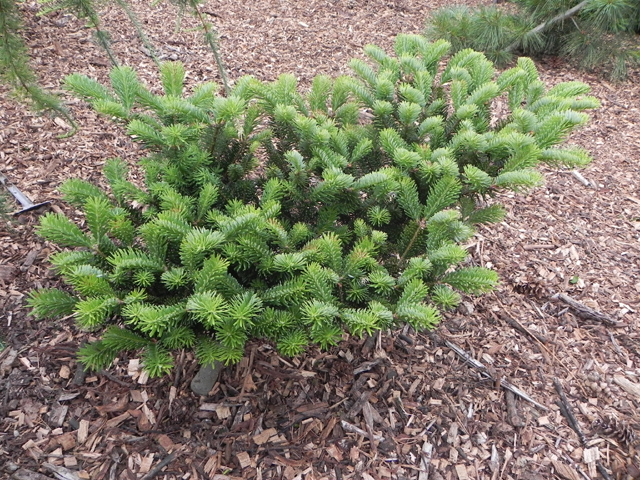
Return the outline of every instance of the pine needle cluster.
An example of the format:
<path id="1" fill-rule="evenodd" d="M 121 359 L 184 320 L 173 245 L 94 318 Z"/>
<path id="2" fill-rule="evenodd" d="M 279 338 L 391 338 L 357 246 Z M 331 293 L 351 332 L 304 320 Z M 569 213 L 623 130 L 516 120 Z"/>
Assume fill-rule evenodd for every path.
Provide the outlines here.
<path id="1" fill-rule="evenodd" d="M 18 7 L 18 0 L 0 0 L 0 81 L 10 86 L 14 95 L 30 103 L 35 110 L 54 112 L 65 117 L 73 125 L 73 130 L 64 136 L 74 135 L 76 129 L 76 124 L 66 108 L 58 97 L 43 90 L 38 84 L 36 75 L 29 65 L 28 49 L 22 38 L 23 23 Z M 93 30 L 96 43 L 103 49 L 113 66 L 118 66 L 118 60 L 111 46 L 111 38 L 109 32 L 103 28 L 99 8 L 104 1 L 98 0 L 41 0 L 40 4 L 44 7 L 39 14 L 44 15 L 57 11 L 64 11 L 87 21 L 87 26 Z M 214 26 L 207 21 L 200 10 L 203 0 L 171 0 L 180 7 L 180 16 L 187 11 L 196 17 L 200 24 L 199 28 L 203 34 L 203 40 L 213 53 L 226 94 L 230 93 L 229 82 L 220 51 L 217 33 Z M 127 16 L 138 38 L 150 56 L 158 66 L 160 62 L 155 48 L 144 31 L 142 26 L 127 0 L 114 0 Z"/>
<path id="2" fill-rule="evenodd" d="M 55 112 L 65 117 L 75 128 L 75 124 L 62 102 L 54 95 L 47 92 L 38 85 L 36 75 L 29 64 L 28 51 L 26 44 L 19 33 L 23 28 L 23 22 L 15 0 L 0 0 L 0 81 L 10 86 L 13 94 L 22 100 L 26 99 L 36 111 L 47 110 Z"/>
<path id="3" fill-rule="evenodd" d="M 640 0 L 513 0 L 516 5 L 507 7 L 495 5 L 470 8 L 463 6 L 446 7 L 435 12 L 427 24 L 426 37 L 436 39 L 442 38 L 451 42 L 454 52 L 468 47 L 485 52 L 488 58 L 499 64 L 505 65 L 514 59 L 516 55 L 540 56 L 545 55 L 561 56 L 571 60 L 581 67 L 588 70 L 597 69 L 614 79 L 625 79 L 629 65 L 640 63 L 639 37 L 640 29 Z"/>
<path id="4" fill-rule="evenodd" d="M 80 74 L 67 77 L 65 86 L 105 115 L 125 124 L 130 136 L 145 145 L 150 155 L 140 161 L 146 173 L 143 189 L 129 181 L 127 165 L 119 159 L 107 160 L 104 173 L 109 185 L 107 192 L 83 180 L 71 179 L 61 187 L 66 200 L 86 215 L 83 229 L 61 214 L 43 216 L 38 234 L 66 249 L 51 256 L 51 263 L 71 289 L 32 291 L 29 302 L 37 318 L 74 314 L 80 327 L 102 333 L 99 340 L 80 349 L 80 359 L 88 368 L 105 368 L 122 350 L 141 350 L 150 375 L 163 375 L 172 369 L 174 349 L 193 349 L 200 363 L 240 361 L 248 339 L 270 339 L 284 355 L 297 355 L 312 343 L 326 349 L 338 343 L 346 332 L 359 337 L 406 322 L 418 330 L 435 328 L 443 310 L 457 306 L 463 293 L 480 294 L 495 288 L 496 272 L 466 263 L 465 243 L 473 236 L 475 224 L 501 220 L 505 211 L 490 199 L 495 191 L 525 189 L 540 184 L 539 163 L 581 165 L 590 161 L 587 153 L 575 147 L 558 147 L 572 130 L 588 120 L 583 111 L 598 106 L 585 85 L 571 81 L 546 90 L 530 60 L 522 58 L 515 67 L 499 75 L 485 55 L 466 49 L 445 60 L 451 44 L 414 35 L 399 35 L 392 55 L 373 45 L 365 49 L 369 61 L 352 60 L 353 76 L 315 78 L 309 91 L 303 94 L 292 74 L 267 84 L 249 76 L 239 79 L 228 95 L 219 95 L 217 85 L 204 82 L 187 95 L 184 88 L 185 68 L 179 63 L 160 64 L 163 95 L 152 94 L 129 67 L 114 67 L 109 87 Z M 495 119 L 494 108 L 499 102 L 509 111 Z"/>

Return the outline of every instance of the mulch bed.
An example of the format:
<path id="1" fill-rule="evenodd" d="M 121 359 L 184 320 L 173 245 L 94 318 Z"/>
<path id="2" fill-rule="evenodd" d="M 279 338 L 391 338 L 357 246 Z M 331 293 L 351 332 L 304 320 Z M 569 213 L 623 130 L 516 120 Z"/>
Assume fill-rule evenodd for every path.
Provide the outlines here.
<path id="1" fill-rule="evenodd" d="M 592 152 L 596 161 L 577 175 L 568 170 L 545 168 L 546 185 L 527 194 L 502 194 L 509 215 L 502 223 L 481 228 L 469 246 L 471 263 L 496 268 L 503 282 L 497 291 L 481 298 L 468 298 L 434 333 L 418 333 L 405 329 L 360 340 L 347 338 L 340 346 L 327 352 L 312 350 L 297 359 L 281 358 L 270 345 L 251 343 L 242 362 L 225 370 L 208 397 L 195 396 L 188 386 L 198 366 L 190 354 L 180 356 L 172 376 L 149 381 L 135 357 L 119 358 L 107 372 L 83 373 L 74 358 L 78 345 L 92 336 L 75 328 L 72 317 L 55 322 L 35 322 L 24 305 L 31 288 L 58 286 L 59 280 L 48 271 L 47 257 L 56 248 L 34 235 L 39 212 L 25 213 L 0 231 L 0 336 L 8 345 L 0 355 L 0 476 L 22 480 L 63 479 L 289 479 L 549 479 L 640 479 L 640 459 L 636 450 L 640 400 L 640 136 L 640 80 L 636 71 L 626 84 L 614 84 L 551 59 L 538 65 L 547 85 L 575 79 L 588 83 L 602 103 L 590 124 L 570 139 Z M 273 0 L 250 3 L 217 0 L 203 6 L 220 33 L 223 54 L 232 80 L 248 73 L 269 81 L 286 72 L 295 73 L 303 86 L 316 74 L 340 75 L 347 72 L 346 62 L 370 42 L 390 49 L 395 33 L 420 33 L 426 16 L 439 2 L 363 0 L 290 2 Z M 145 153 L 116 126 L 95 115 L 76 99 L 65 97 L 81 129 L 75 136 L 58 138 L 67 128 L 63 120 L 37 116 L 9 98 L 0 86 L 0 169 L 35 202 L 51 200 L 53 208 L 81 221 L 81 214 L 59 201 L 58 187 L 65 178 L 77 177 L 100 183 L 104 159 L 119 156 L 133 164 Z M 43 85 L 58 91 L 64 74 L 78 71 L 107 82 L 109 63 L 82 23 L 62 13 L 36 17 L 37 5 L 25 3 L 26 35 Z M 176 29 L 177 9 L 168 3 L 150 7 L 138 1 L 133 4 L 149 37 L 164 59 L 184 61 L 190 84 L 217 78 L 214 60 L 187 16 Z M 157 84 L 157 72 L 121 12 L 112 6 L 104 15 L 105 28 L 112 33 L 114 51 L 123 64 L 134 66 L 145 83 Z M 588 319 L 553 295 L 564 294 L 602 315 Z M 503 388 L 506 384 L 519 388 L 529 399 Z M 572 426 L 567 409 L 577 418 Z"/>

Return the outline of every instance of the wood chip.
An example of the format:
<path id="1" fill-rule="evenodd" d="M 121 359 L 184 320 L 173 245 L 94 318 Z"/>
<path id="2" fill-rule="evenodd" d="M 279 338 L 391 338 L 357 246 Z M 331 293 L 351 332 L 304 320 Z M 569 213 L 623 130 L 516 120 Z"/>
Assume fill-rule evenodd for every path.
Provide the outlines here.
<path id="1" fill-rule="evenodd" d="M 145 402 L 142 406 L 142 410 L 148 421 L 150 425 L 155 425 L 156 423 L 156 417 L 154 412 L 150 409 L 146 403 Z"/>
<path id="2" fill-rule="evenodd" d="M 341 450 L 334 444 L 331 445 L 325 449 L 328 455 L 338 462 L 342 462 L 343 458 L 343 454 Z"/>
<path id="3" fill-rule="evenodd" d="M 344 430 L 353 433 L 355 433 L 362 436 L 367 437 L 369 436 L 368 432 L 354 425 L 342 420 L 340 424 Z M 372 441 L 373 440 L 381 442 L 385 441 L 384 437 L 380 435 L 373 435 Z"/>
<path id="4" fill-rule="evenodd" d="M 620 375 L 614 375 L 614 382 L 619 385 L 622 389 L 628 393 L 637 397 L 640 397 L 640 384 L 635 382 L 631 381 L 625 377 Z"/>
<path id="5" fill-rule="evenodd" d="M 208 474 L 211 478 L 212 474 L 214 474 L 217 469 L 218 465 L 218 455 L 211 455 L 205 464 L 203 468 L 204 472 Z"/>
<path id="6" fill-rule="evenodd" d="M 165 434 L 160 434 L 156 439 L 158 443 L 164 450 L 168 452 L 172 450 L 175 446 L 174 442 L 170 439 L 170 437 Z"/>
<path id="7" fill-rule="evenodd" d="M 131 401 L 137 403 L 142 403 L 146 401 L 142 394 L 143 393 L 139 390 L 132 390 L 129 392 L 131 397 Z"/>
<path id="8" fill-rule="evenodd" d="M 127 409 L 128 405 L 128 395 L 123 394 L 115 401 L 106 405 L 100 406 L 95 407 L 98 412 L 103 415 L 110 413 L 114 413 L 123 411 Z"/>
<path id="9" fill-rule="evenodd" d="M 244 469 L 250 466 L 251 466 L 251 459 L 250 455 L 246 452 L 239 452 L 235 455 L 238 460 L 239 465 L 240 463 L 240 468 Z"/>
<path id="10" fill-rule="evenodd" d="M 119 425 L 131 417 L 131 414 L 128 412 L 126 412 L 122 414 L 107 421 L 105 425 L 105 428 L 113 428 Z"/>
<path id="11" fill-rule="evenodd" d="M 577 472 L 572 468 L 565 464 L 561 462 L 556 460 L 552 460 L 553 466 L 559 476 L 567 480 L 583 480 Z"/>
<path id="12" fill-rule="evenodd" d="M 468 475 L 466 466 L 461 464 L 458 464 L 454 467 L 459 480 L 469 480 L 470 478 Z"/>
<path id="13" fill-rule="evenodd" d="M 50 463 L 45 462 L 42 466 L 47 470 L 53 472 L 57 480 L 83 480 L 79 473 L 66 468 L 61 466 L 54 465 Z"/>
<path id="14" fill-rule="evenodd" d="M 82 419 L 79 423 L 79 427 L 77 433 L 77 441 L 80 445 L 84 444 L 88 437 L 89 431 L 90 422 L 86 419 Z"/>
<path id="15" fill-rule="evenodd" d="M 216 415 L 217 415 L 219 419 L 223 420 L 232 416 L 231 409 L 227 406 L 220 404 L 218 404 L 215 409 Z"/>
<path id="16" fill-rule="evenodd" d="M 253 436 L 252 438 L 254 442 L 258 445 L 262 445 L 269 441 L 271 437 L 277 436 L 278 432 L 275 428 L 270 428 L 266 430 L 265 430 L 258 434 Z"/>
<path id="17" fill-rule="evenodd" d="M 75 432 L 67 432 L 59 436 L 55 437 L 55 443 L 61 446 L 64 451 L 68 451 L 72 449 L 76 446 L 77 442 L 77 436 Z"/>
<path id="18" fill-rule="evenodd" d="M 59 402 L 67 401 L 72 400 L 78 397 L 81 393 L 79 392 L 64 392 L 66 393 L 62 393 L 58 399 Z"/>
<path id="19" fill-rule="evenodd" d="M 18 355 L 17 349 L 9 348 L 5 357 L 0 364 L 0 377 L 3 377 L 11 371 L 12 366 Z"/>
<path id="20" fill-rule="evenodd" d="M 418 480 L 429 480 L 429 470 L 433 453 L 433 444 L 425 440 L 421 448 L 420 467 L 418 476 Z"/>
<path id="21" fill-rule="evenodd" d="M 18 271 L 17 267 L 13 265 L 0 265 L 0 282 L 4 282 L 9 283 L 13 281 Z"/>
<path id="22" fill-rule="evenodd" d="M 69 409 L 68 405 L 61 405 L 59 402 L 53 405 L 49 414 L 49 421 L 50 425 L 59 427 L 62 426 L 65 420 L 67 413 Z"/>
<path id="23" fill-rule="evenodd" d="M 145 474 L 149 472 L 153 463 L 154 457 L 154 453 L 149 454 L 149 455 L 142 457 L 140 464 L 139 471 L 139 473 L 141 473 Z"/>

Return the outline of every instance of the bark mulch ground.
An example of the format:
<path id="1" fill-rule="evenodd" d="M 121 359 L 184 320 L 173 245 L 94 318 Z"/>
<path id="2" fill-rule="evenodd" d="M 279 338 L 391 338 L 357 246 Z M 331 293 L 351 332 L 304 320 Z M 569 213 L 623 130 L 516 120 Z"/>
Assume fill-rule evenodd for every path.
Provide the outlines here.
<path id="1" fill-rule="evenodd" d="M 469 247 L 473 264 L 495 267 L 503 279 L 499 290 L 482 298 L 469 298 L 434 332 L 420 335 L 406 329 L 359 341 L 350 338 L 329 352 L 312 351 L 296 359 L 281 358 L 268 344 L 249 344 L 244 360 L 225 371 L 208 396 L 198 397 L 188 388 L 197 366 L 189 353 L 179 357 L 174 375 L 157 381 L 146 378 L 136 357 L 121 357 L 108 371 L 84 374 L 75 360 L 75 350 L 91 336 L 76 329 L 71 318 L 55 322 L 34 322 L 24 306 L 30 289 L 57 285 L 59 280 L 48 272 L 47 258 L 54 248 L 34 235 L 39 212 L 23 214 L 0 230 L 0 334 L 6 345 L 0 356 L 0 477 L 23 480 L 206 479 L 499 479 L 640 479 L 640 464 L 635 436 L 640 420 L 640 241 L 640 79 L 637 72 L 625 84 L 612 84 L 598 76 L 579 72 L 554 59 L 538 65 L 547 84 L 577 79 L 590 84 L 602 104 L 590 124 L 570 140 L 592 151 L 596 161 L 578 174 L 564 169 L 545 169 L 547 184 L 530 193 L 502 195 L 509 212 L 503 223 L 481 228 Z M 397 33 L 419 33 L 430 10 L 439 6 L 437 1 L 330 0 L 242 2 L 211 0 L 203 7 L 218 29 L 230 78 L 250 74 L 267 81 L 292 71 L 305 86 L 315 74 L 346 74 L 346 62 L 370 42 L 389 49 Z M 0 103 L 0 169 L 35 202 L 52 200 L 52 207 L 82 221 L 80 214 L 59 201 L 58 187 L 65 178 L 78 177 L 101 183 L 101 167 L 107 158 L 119 156 L 133 164 L 143 153 L 119 128 L 99 118 L 77 100 L 65 97 L 81 129 L 70 138 L 57 138 L 68 129 L 63 120 L 38 116 L 8 98 L 5 88 Z M 76 71 L 106 82 L 110 66 L 83 23 L 61 13 L 36 17 L 37 5 L 27 1 L 25 35 L 44 86 L 56 91 L 64 75 Z M 177 8 L 167 3 L 151 7 L 136 0 L 133 7 L 162 58 L 185 62 L 191 84 L 217 78 L 214 62 L 189 17 L 176 26 Z M 151 86 L 158 74 L 121 12 L 112 6 L 104 15 L 104 27 L 112 33 L 114 51 L 122 63 L 133 66 Z"/>

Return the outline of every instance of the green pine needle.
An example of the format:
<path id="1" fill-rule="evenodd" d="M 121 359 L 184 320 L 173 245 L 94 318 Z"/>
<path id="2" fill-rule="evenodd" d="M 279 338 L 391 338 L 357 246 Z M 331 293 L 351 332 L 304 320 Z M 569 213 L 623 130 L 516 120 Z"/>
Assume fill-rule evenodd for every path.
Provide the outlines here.
<path id="1" fill-rule="evenodd" d="M 449 206 L 458 199 L 461 189 L 460 181 L 456 178 L 451 176 L 445 176 L 434 185 L 430 191 L 425 207 L 424 206 L 423 218 L 429 219 L 439 211 Z"/>
<path id="2" fill-rule="evenodd" d="M 61 290 L 55 289 L 41 289 L 30 292 L 27 300 L 27 304 L 30 309 L 32 314 L 36 319 L 53 318 L 71 314 L 78 300 L 77 298 Z"/>
<path id="3" fill-rule="evenodd" d="M 497 274 L 493 271 L 482 267 L 468 267 L 448 273 L 441 278 L 441 282 L 449 285 L 466 293 L 479 294 L 491 291 L 496 287 L 498 280 Z"/>
<path id="4" fill-rule="evenodd" d="M 160 377 L 170 373 L 174 365 L 174 360 L 170 353 L 156 343 L 147 345 L 144 349 L 142 357 L 143 361 L 144 370 L 148 372 L 150 378 Z"/>
<path id="5" fill-rule="evenodd" d="M 215 292 L 206 291 L 191 295 L 188 299 L 186 305 L 186 309 L 194 318 L 208 327 L 214 327 L 226 317 L 229 309 L 229 305 L 222 296 Z"/>
<path id="6" fill-rule="evenodd" d="M 106 198 L 106 195 L 104 191 L 98 187 L 84 180 L 73 178 L 65 181 L 60 187 L 60 191 L 65 201 L 77 207 L 83 206 L 87 201 L 89 199 L 93 197 Z"/>
<path id="7" fill-rule="evenodd" d="M 183 98 L 186 72 L 180 63 L 161 65 L 162 94 L 156 94 L 137 80 L 135 70 L 124 66 L 113 69 L 109 88 L 83 76 L 69 76 L 66 86 L 92 103 L 93 108 L 117 118 L 149 150 L 135 181 L 130 179 L 128 164 L 116 158 L 104 165 L 109 190 L 75 179 L 63 186 L 64 197 L 85 214 L 82 229 L 62 215 L 43 215 L 38 232 L 48 240 L 72 249 L 54 254 L 51 264 L 80 298 L 54 289 L 32 293 L 28 302 L 38 318 L 73 314 L 81 327 L 93 329 L 103 340 L 83 347 L 79 359 L 90 368 L 105 368 L 122 351 L 141 350 L 145 367 L 151 376 L 165 375 L 172 370 L 175 349 L 192 349 L 201 364 L 236 363 L 243 358 L 246 342 L 259 337 L 274 342 L 282 355 L 295 356 L 314 344 L 324 349 L 337 345 L 346 332 L 361 338 L 403 322 L 419 330 L 435 328 L 443 311 L 461 303 L 461 293 L 482 294 L 496 287 L 496 272 L 462 265 L 469 254 L 463 245 L 473 236 L 475 224 L 502 220 L 505 209 L 495 202 L 486 203 L 497 189 L 520 190 L 540 184 L 538 164 L 583 165 L 590 159 L 586 151 L 560 144 L 588 119 L 585 111 L 598 105 L 581 82 L 562 83 L 547 91 L 532 61 L 524 58 L 499 76 L 486 55 L 461 46 L 465 36 L 497 49 L 489 55 L 500 56 L 501 28 L 520 29 L 511 15 L 489 7 L 471 22 L 469 10 L 454 10 L 435 19 L 455 31 L 450 41 L 429 42 L 418 35 L 398 35 L 394 55 L 374 46 L 366 47 L 367 60 L 352 61 L 356 77 L 316 77 L 309 92 L 303 94 L 294 75 L 286 74 L 270 84 L 243 77 L 222 97 L 212 83 L 196 86 L 191 97 Z M 216 49 L 214 31 L 204 21 L 205 35 Z M 488 28 L 489 35 L 481 39 L 478 25 Z M 444 57 L 455 42 L 453 57 Z"/>
<path id="8" fill-rule="evenodd" d="M 446 309 L 450 309 L 454 308 L 458 306 L 462 299 L 459 293 L 456 292 L 447 286 L 445 285 L 437 285 L 432 289 L 431 296 L 433 300 L 436 304 L 441 306 Z"/>
<path id="9" fill-rule="evenodd" d="M 78 351 L 78 359 L 85 369 L 93 371 L 98 371 L 107 368 L 117 356 L 120 350 L 106 346 L 103 342 L 99 341 L 83 345 Z"/>
<path id="10" fill-rule="evenodd" d="M 192 349 L 196 344 L 196 335 L 192 329 L 186 326 L 182 326 L 170 330 L 160 339 L 161 343 L 169 349 L 173 350 L 182 349 Z"/>
<path id="11" fill-rule="evenodd" d="M 108 327 L 103 336 L 102 343 L 110 349 L 114 349 L 119 351 L 124 350 L 136 350 L 147 346 L 151 343 L 149 340 L 129 330 L 115 326 Z"/>
<path id="12" fill-rule="evenodd" d="M 36 231 L 40 236 L 61 246 L 68 247 L 77 247 L 92 248 L 96 241 L 82 232 L 79 227 L 74 224 L 67 217 L 62 214 L 56 213 L 46 213 L 41 219 L 40 224 Z"/>
<path id="13" fill-rule="evenodd" d="M 161 81 L 163 86 L 165 95 L 178 97 L 182 97 L 185 75 L 184 65 L 180 62 L 163 62 L 160 66 Z"/>

